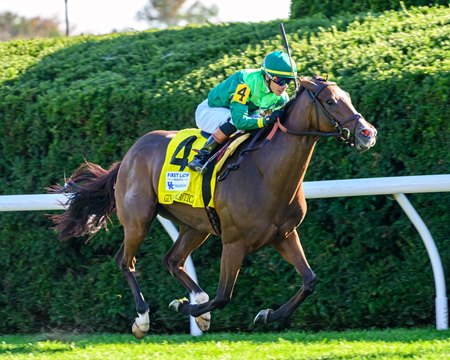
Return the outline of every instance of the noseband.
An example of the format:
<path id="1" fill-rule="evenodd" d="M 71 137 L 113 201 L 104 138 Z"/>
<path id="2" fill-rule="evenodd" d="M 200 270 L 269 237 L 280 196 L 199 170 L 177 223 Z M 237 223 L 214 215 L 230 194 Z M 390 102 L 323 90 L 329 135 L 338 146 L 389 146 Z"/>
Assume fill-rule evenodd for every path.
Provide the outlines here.
<path id="1" fill-rule="evenodd" d="M 355 130 L 362 116 L 361 114 L 357 113 L 353 115 L 348 119 L 341 123 L 318 101 L 318 95 L 331 84 L 322 84 L 314 94 L 306 88 L 304 88 L 311 99 L 315 110 L 316 128 L 320 131 L 302 132 L 298 132 L 287 129 L 279 120 L 277 122 L 280 129 L 284 132 L 292 135 L 301 136 L 319 136 L 326 137 L 331 136 L 338 137 L 345 145 L 354 146 L 354 136 L 352 136 L 351 131 L 347 128 L 343 126 L 350 122 L 356 120 L 355 125 Z M 336 129 L 336 132 L 321 132 L 319 122 L 319 109 L 323 112 L 328 121 L 330 121 Z"/>

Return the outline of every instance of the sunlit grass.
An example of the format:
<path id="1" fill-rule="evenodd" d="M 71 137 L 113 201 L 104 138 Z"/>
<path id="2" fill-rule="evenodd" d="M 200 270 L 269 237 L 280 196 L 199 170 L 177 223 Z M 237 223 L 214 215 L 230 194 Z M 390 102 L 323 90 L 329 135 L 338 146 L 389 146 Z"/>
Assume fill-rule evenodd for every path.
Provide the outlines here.
<path id="1" fill-rule="evenodd" d="M 0 336 L 0 359 L 150 359 L 322 359 L 404 359 L 408 358 L 419 359 L 450 359 L 450 331 L 439 331 L 432 329 L 396 329 L 388 330 L 307 333 L 300 332 L 237 334 L 226 333 L 205 335 L 198 337 L 187 335 L 150 335 L 140 341 L 134 339 L 132 335 L 114 334 L 91 334 L 75 335 L 64 333 Z"/>

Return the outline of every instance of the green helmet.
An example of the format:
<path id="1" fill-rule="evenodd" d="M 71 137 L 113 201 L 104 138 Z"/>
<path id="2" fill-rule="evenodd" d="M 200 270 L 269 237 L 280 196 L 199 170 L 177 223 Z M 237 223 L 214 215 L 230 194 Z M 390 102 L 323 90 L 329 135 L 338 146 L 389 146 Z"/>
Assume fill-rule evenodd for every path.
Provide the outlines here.
<path id="1" fill-rule="evenodd" d="M 272 76 L 276 76 L 286 78 L 297 78 L 297 68 L 294 60 L 289 58 L 287 54 L 281 51 L 274 51 L 266 55 L 262 63 L 261 70 L 268 74 Z M 292 67 L 290 66 L 292 62 Z"/>

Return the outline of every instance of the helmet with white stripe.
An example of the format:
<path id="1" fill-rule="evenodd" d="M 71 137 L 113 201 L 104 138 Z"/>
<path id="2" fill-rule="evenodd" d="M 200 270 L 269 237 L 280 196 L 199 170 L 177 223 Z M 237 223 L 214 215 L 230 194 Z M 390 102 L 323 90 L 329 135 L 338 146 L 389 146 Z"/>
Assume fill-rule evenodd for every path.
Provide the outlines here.
<path id="1" fill-rule="evenodd" d="M 268 74 L 272 77 L 275 76 L 285 78 L 297 78 L 297 68 L 294 60 L 289 58 L 287 54 L 281 51 L 274 51 L 266 55 L 262 63 L 261 70 Z M 292 62 L 292 67 L 290 66 Z"/>

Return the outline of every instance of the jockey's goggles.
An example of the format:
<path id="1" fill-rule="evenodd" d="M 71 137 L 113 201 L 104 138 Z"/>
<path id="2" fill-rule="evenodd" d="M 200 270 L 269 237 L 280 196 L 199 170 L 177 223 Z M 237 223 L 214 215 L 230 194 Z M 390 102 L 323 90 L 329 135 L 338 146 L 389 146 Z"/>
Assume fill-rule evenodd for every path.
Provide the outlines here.
<path id="1" fill-rule="evenodd" d="M 279 86 L 289 85 L 290 83 L 293 79 L 291 78 L 286 78 L 275 76 L 270 76 L 269 74 L 269 78 Z"/>

